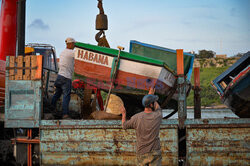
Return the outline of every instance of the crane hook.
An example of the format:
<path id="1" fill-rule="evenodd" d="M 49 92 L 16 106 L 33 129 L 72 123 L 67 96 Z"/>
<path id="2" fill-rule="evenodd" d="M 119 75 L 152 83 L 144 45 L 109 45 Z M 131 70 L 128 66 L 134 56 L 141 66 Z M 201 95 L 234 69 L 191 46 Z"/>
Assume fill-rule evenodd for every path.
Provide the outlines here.
<path id="1" fill-rule="evenodd" d="M 107 15 L 104 14 L 104 8 L 103 10 L 102 0 L 98 0 L 98 4 L 97 6 L 99 9 L 99 13 L 96 17 L 96 30 L 101 30 L 95 35 L 95 39 L 98 43 L 98 46 L 110 47 L 108 42 L 106 38 L 104 30 L 107 30 L 108 28 L 108 22 Z"/>

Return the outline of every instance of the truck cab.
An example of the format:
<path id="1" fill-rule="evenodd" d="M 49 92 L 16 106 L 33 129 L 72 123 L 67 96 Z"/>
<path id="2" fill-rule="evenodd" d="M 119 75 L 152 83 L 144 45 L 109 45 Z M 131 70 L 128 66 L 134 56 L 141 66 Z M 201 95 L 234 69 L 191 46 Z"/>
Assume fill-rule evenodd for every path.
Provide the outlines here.
<path id="1" fill-rule="evenodd" d="M 56 54 L 55 47 L 49 44 L 48 44 L 30 43 L 26 45 L 26 48 L 33 48 L 33 52 L 30 52 L 34 55 L 43 55 L 43 69 L 57 73 L 58 71 L 57 59 Z"/>
<path id="2" fill-rule="evenodd" d="M 6 58 L 6 74 L 5 89 L 6 93 L 5 98 L 5 127 L 39 127 L 39 121 L 41 118 L 43 110 L 42 103 L 45 99 L 49 97 L 53 92 L 51 89 L 53 82 L 51 79 L 52 75 L 57 75 L 58 68 L 57 67 L 57 62 L 56 58 L 55 49 L 52 45 L 46 44 L 42 44 L 32 43 L 25 46 L 25 56 L 9 57 Z M 53 76 L 54 80 L 57 77 Z"/>

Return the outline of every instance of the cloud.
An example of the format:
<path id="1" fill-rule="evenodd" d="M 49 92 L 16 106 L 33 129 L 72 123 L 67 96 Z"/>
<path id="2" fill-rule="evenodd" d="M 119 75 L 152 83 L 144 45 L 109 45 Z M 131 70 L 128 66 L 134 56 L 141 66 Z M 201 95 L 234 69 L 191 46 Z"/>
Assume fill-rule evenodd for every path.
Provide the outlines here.
<path id="1" fill-rule="evenodd" d="M 230 11 L 230 15 L 233 17 L 237 17 L 238 15 L 238 10 L 235 8 L 231 8 Z"/>
<path id="2" fill-rule="evenodd" d="M 44 23 L 42 19 L 36 19 L 27 27 L 32 28 L 44 30 L 49 30 L 50 29 L 48 25 Z"/>

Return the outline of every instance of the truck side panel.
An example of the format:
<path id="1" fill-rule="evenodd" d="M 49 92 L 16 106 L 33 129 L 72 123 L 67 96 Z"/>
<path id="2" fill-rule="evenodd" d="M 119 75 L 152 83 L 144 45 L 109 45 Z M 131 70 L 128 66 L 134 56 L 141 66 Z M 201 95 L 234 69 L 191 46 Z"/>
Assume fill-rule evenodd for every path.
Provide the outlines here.
<path id="1" fill-rule="evenodd" d="M 221 120 L 217 119 L 218 120 L 204 120 L 187 126 L 186 132 L 187 134 L 187 161 L 189 165 L 243 165 L 250 165 L 250 123 L 249 119 L 225 119 Z M 195 120 L 192 121 L 195 122 Z"/>
<path id="2" fill-rule="evenodd" d="M 39 127 L 39 123 L 41 115 L 42 104 L 41 103 L 42 99 L 41 98 L 41 81 L 34 81 L 8 80 L 7 82 L 6 80 L 5 99 L 5 127 L 8 128 L 20 128 L 18 127 L 28 128 Z"/>
<path id="3" fill-rule="evenodd" d="M 42 165 L 53 165 L 57 164 L 64 165 L 136 165 L 136 156 L 135 152 L 136 143 L 135 130 L 129 129 L 124 131 L 121 127 L 120 121 L 101 121 L 97 122 L 93 120 L 85 121 L 67 121 L 69 122 L 63 121 L 42 121 L 42 125 L 40 129 L 40 139 L 41 161 Z M 161 147 L 162 153 L 162 165 L 178 165 L 178 145 L 177 141 L 178 133 L 177 125 L 171 125 L 167 126 L 162 124 L 160 132 Z"/>
<path id="4" fill-rule="evenodd" d="M 5 127 L 8 128 L 37 128 L 39 127 L 39 123 L 41 119 L 42 107 L 42 81 L 40 80 L 16 80 L 14 79 L 15 77 L 11 74 L 10 70 L 13 70 L 13 74 L 15 70 L 20 70 L 21 72 L 19 74 L 23 75 L 23 71 L 21 66 L 21 69 L 14 69 L 13 67 L 10 67 L 10 57 L 6 57 L 6 67 L 11 69 L 6 71 L 5 88 Z M 14 80 L 10 80 L 10 77 L 12 77 Z"/>
<path id="5" fill-rule="evenodd" d="M 8 80 L 9 81 L 6 81 L 5 108 L 5 127 L 8 128 L 30 128 L 39 127 L 39 123 L 41 118 L 42 103 L 41 94 L 41 81 L 34 81 L 26 80 L 28 81 L 20 80 L 17 81 L 13 80 Z"/>

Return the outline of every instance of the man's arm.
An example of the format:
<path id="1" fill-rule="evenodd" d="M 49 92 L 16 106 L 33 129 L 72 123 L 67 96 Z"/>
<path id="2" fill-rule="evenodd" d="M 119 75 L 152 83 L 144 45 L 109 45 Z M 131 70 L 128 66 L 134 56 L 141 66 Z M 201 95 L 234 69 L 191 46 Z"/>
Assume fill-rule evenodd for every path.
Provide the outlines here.
<path id="1" fill-rule="evenodd" d="M 122 117 L 122 126 L 124 129 L 124 124 L 126 120 L 126 110 L 124 106 L 123 105 L 121 109 Z"/>
<path id="2" fill-rule="evenodd" d="M 154 95 L 155 91 L 155 87 L 151 87 L 149 90 L 149 93 L 147 94 L 151 94 Z M 154 104 L 155 110 L 160 109 L 161 109 L 160 104 L 159 106 L 158 102 L 155 102 Z"/>
<path id="3" fill-rule="evenodd" d="M 155 87 L 150 87 L 148 94 L 150 94 L 154 95 L 155 91 Z"/>
<path id="4" fill-rule="evenodd" d="M 156 110 L 161 109 L 161 108 L 158 102 L 156 101 L 154 104 L 155 111 Z"/>
<path id="5" fill-rule="evenodd" d="M 136 120 L 135 116 L 132 116 L 130 120 L 126 120 L 126 108 L 125 110 L 124 105 L 121 109 L 122 117 L 122 128 L 125 129 L 134 129 L 136 124 Z"/>

